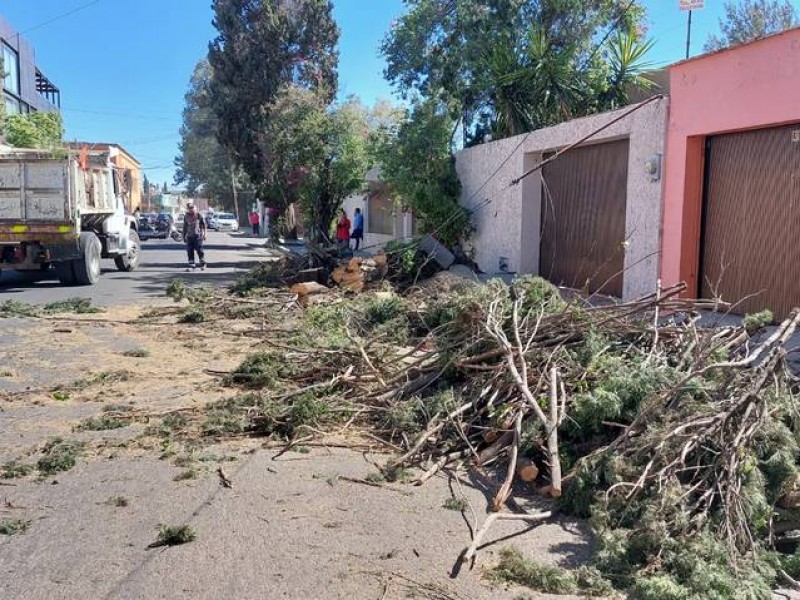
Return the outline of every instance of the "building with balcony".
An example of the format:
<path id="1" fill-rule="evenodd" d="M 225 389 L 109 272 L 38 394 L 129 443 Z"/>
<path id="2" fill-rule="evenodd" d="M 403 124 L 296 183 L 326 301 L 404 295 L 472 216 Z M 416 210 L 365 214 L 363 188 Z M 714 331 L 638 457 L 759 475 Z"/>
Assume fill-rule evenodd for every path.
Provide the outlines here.
<path id="1" fill-rule="evenodd" d="M 0 54 L 2 58 L 3 80 L 3 99 L 6 114 L 24 114 L 40 111 L 46 112 L 59 111 L 61 104 L 60 90 L 47 78 L 42 70 L 36 65 L 34 49 L 30 43 L 12 28 L 13 27 L 0 15 Z"/>

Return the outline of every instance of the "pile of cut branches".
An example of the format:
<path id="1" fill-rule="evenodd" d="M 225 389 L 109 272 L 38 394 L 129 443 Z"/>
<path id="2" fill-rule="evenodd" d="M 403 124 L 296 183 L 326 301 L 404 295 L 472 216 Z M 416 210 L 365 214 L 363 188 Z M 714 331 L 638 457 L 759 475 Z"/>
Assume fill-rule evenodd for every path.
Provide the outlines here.
<path id="1" fill-rule="evenodd" d="M 740 327 L 704 328 L 697 326 L 699 311 L 720 305 L 682 299 L 679 285 L 633 301 L 596 307 L 582 300 L 565 301 L 557 288 L 536 277 L 524 277 L 508 286 L 496 281 L 485 285 L 449 280 L 445 273 L 399 294 L 391 289 L 311 306 L 301 313 L 291 335 L 262 333 L 265 348 L 227 376 L 227 382 L 257 391 L 257 398 L 241 405 L 247 433 L 282 437 L 293 443 L 340 434 L 354 426 L 398 452 L 385 466 L 387 476 L 408 468 L 418 468 L 416 483 L 422 483 L 443 469 L 464 466 L 496 468 L 502 475 L 486 520 L 462 558 L 472 560 L 486 530 L 499 518 L 539 521 L 561 511 L 591 518 L 600 542 L 595 566 L 616 586 L 647 598 L 767 597 L 779 577 L 790 582 L 800 570 L 800 560 L 773 552 L 794 524 L 792 513 L 775 508 L 797 484 L 800 430 L 796 399 L 797 385 L 786 364 L 786 346 L 800 322 L 796 312 L 768 335 L 752 318 Z M 515 485 L 552 498 L 553 510 L 532 514 L 505 511 Z"/>

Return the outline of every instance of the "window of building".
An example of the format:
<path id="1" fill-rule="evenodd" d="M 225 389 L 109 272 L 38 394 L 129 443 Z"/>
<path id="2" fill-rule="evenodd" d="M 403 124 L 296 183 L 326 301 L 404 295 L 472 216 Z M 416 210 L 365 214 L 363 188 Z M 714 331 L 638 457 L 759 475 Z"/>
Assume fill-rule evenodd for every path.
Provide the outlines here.
<path id="1" fill-rule="evenodd" d="M 390 198 L 383 194 L 379 193 L 370 193 L 368 200 L 368 215 L 367 232 L 372 233 L 390 235 L 394 235 L 394 219 L 392 202 Z"/>
<path id="2" fill-rule="evenodd" d="M 7 44 L 3 42 L 2 47 L 2 65 L 4 76 L 4 90 L 18 96 L 20 91 L 19 57 L 17 52 Z"/>
<path id="3" fill-rule="evenodd" d="M 6 93 L 4 95 L 5 111 L 7 115 L 18 114 L 22 112 L 20 102 L 15 98 Z"/>

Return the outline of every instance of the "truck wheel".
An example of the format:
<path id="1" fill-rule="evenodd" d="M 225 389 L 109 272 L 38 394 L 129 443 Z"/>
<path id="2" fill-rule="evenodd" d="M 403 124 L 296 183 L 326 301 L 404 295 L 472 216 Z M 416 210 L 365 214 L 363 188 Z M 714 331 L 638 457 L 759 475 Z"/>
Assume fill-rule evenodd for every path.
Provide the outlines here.
<path id="1" fill-rule="evenodd" d="M 83 257 L 72 261 L 72 266 L 75 276 L 76 283 L 79 285 L 93 285 L 99 280 L 101 269 L 100 263 L 102 250 L 102 246 L 100 241 L 94 233 L 90 232 L 81 232 L 79 239 L 79 247 Z"/>
<path id="2" fill-rule="evenodd" d="M 118 270 L 124 272 L 130 272 L 138 268 L 140 257 L 140 240 L 138 234 L 135 230 L 130 229 L 128 243 L 128 251 L 126 255 L 114 257 L 115 263 Z"/>
<path id="3" fill-rule="evenodd" d="M 76 282 L 75 275 L 72 266 L 72 261 L 61 262 L 55 263 L 56 274 L 59 281 L 62 285 L 73 286 Z"/>

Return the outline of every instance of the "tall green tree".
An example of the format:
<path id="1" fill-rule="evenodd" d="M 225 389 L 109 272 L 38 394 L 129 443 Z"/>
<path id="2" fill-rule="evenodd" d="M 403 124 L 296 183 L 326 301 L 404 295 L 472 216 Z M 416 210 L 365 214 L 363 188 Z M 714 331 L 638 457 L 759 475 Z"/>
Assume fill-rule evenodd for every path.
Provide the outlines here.
<path id="1" fill-rule="evenodd" d="M 369 125 L 366 112 L 359 103 L 351 101 L 331 108 L 315 92 L 295 86 L 289 86 L 283 90 L 269 107 L 270 118 L 258 137 L 259 150 L 265 158 L 264 190 L 265 198 L 272 204 L 283 207 L 297 202 L 301 207 L 314 237 L 318 239 L 321 232 L 327 232 L 345 198 L 361 189 L 368 166 L 367 143 Z"/>
<path id="2" fill-rule="evenodd" d="M 750 42 L 768 35 L 788 29 L 798 24 L 798 12 L 793 2 L 786 0 L 743 0 L 736 2 L 725 2 L 725 16 L 720 19 L 720 35 L 712 34 L 704 45 L 704 51 L 714 51 L 736 45 Z"/>
<path id="3" fill-rule="evenodd" d="M 211 76 L 211 68 L 207 60 L 200 60 L 196 66 L 191 77 L 188 91 L 185 96 L 185 107 L 183 113 L 183 122 L 180 130 L 181 140 L 179 146 L 180 153 L 175 160 L 176 171 L 175 184 L 184 184 L 190 194 L 202 193 L 214 201 L 224 209 L 234 211 L 232 185 L 237 185 L 237 192 L 241 192 L 244 200 L 252 200 L 253 190 L 246 176 L 236 164 L 231 160 L 229 151 L 218 142 L 217 119 L 213 111 L 210 88 Z"/>
<path id="4" fill-rule="evenodd" d="M 481 139 L 487 132 L 501 138 L 593 112 L 614 108 L 624 100 L 622 91 L 641 81 L 642 59 L 649 48 L 641 42 L 644 10 L 637 2 L 630 0 L 408 0 L 409 8 L 385 37 L 382 48 L 388 64 L 385 75 L 405 98 L 435 99 L 448 107 L 453 118 L 462 120 L 464 132 L 473 139 Z"/>
<path id="5" fill-rule="evenodd" d="M 234 161 L 241 166 L 254 183 L 261 183 L 268 167 L 259 139 L 270 117 L 270 110 L 281 91 L 290 86 L 313 91 L 327 105 L 336 97 L 339 29 L 333 17 L 331 0 L 213 0 L 214 22 L 218 35 L 210 44 L 208 57 L 212 72 L 209 90 L 214 114 L 217 118 L 217 134 L 220 145 L 229 150 Z"/>

